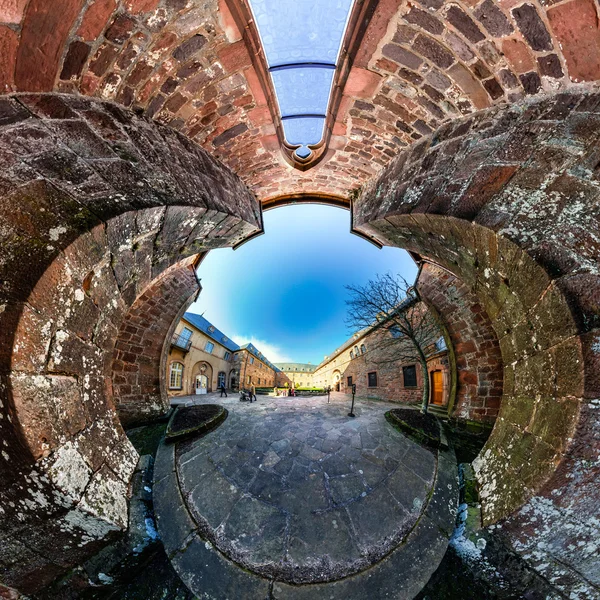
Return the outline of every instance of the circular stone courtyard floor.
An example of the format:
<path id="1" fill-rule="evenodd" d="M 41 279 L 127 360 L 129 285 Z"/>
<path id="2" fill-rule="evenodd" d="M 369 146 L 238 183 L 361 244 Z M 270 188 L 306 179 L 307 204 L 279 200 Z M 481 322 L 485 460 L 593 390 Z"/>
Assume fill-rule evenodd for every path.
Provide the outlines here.
<path id="1" fill-rule="evenodd" d="M 420 591 L 441 560 L 453 529 L 457 495 L 455 460 L 450 452 L 432 452 L 410 440 L 385 421 L 384 412 L 397 405 L 381 402 L 357 401 L 354 419 L 348 417 L 348 396 L 333 393 L 330 405 L 325 397 L 301 398 L 259 398 L 258 403 L 240 403 L 237 394 L 221 399 L 209 394 L 199 402 L 217 402 L 229 409 L 229 418 L 215 431 L 176 446 L 162 446 L 157 457 L 154 495 L 160 535 L 176 570 L 193 592 L 202 598 L 404 598 L 410 598 Z"/>

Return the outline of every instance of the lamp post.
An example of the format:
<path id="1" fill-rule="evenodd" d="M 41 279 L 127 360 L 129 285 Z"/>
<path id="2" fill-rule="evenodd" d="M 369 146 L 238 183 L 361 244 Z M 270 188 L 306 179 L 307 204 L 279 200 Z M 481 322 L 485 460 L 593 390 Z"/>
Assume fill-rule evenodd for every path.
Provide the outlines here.
<path id="1" fill-rule="evenodd" d="M 351 410 L 348 414 L 349 417 L 354 417 L 356 416 L 353 411 L 354 407 L 355 398 L 356 388 L 356 384 L 352 384 L 352 401 Z"/>

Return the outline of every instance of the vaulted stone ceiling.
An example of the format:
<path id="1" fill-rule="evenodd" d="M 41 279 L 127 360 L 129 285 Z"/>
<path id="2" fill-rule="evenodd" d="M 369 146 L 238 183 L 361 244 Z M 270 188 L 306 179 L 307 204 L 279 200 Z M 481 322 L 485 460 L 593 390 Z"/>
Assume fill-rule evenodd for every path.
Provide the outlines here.
<path id="1" fill-rule="evenodd" d="M 376 6 L 350 72 L 333 128 L 329 152 L 321 163 L 304 173 L 294 169 L 284 161 L 265 90 L 261 84 L 252 57 L 225 0 L 28 0 L 6 0 L 0 6 L 0 83 L 4 91 L 61 91 L 98 97 L 131 107 L 188 135 L 238 173 L 262 201 L 286 195 L 318 193 L 344 197 L 371 177 L 403 148 L 450 120 L 496 104 L 520 102 L 525 96 L 576 86 L 586 86 L 600 78 L 600 37 L 595 0 L 464 0 L 460 3 L 447 0 L 381 0 Z"/>

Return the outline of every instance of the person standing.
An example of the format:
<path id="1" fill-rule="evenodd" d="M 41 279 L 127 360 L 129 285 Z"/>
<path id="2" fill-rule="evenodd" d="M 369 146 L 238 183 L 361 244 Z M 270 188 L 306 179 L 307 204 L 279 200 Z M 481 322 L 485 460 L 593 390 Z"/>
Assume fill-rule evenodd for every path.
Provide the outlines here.
<path id="1" fill-rule="evenodd" d="M 257 402 L 256 393 L 256 388 L 254 384 L 251 385 L 250 391 L 251 397 L 250 395 L 251 402 L 253 398 L 255 402 L 256 400 Z"/>
<path id="2" fill-rule="evenodd" d="M 221 394 L 220 397 L 222 398 L 224 394 L 226 398 L 227 397 L 227 393 L 224 382 L 222 383 L 219 389 L 220 389 Z"/>

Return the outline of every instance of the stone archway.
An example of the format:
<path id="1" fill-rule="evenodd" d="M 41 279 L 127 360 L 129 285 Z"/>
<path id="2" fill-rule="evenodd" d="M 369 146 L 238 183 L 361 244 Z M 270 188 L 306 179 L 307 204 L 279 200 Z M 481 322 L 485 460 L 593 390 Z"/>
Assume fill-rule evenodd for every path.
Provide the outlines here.
<path id="1" fill-rule="evenodd" d="M 343 386 L 341 372 L 337 369 L 333 371 L 332 376 L 332 384 L 333 390 L 338 392 L 342 391 L 342 384 Z"/>
<path id="2" fill-rule="evenodd" d="M 127 526 L 128 484 L 138 456 L 124 434 L 114 402 L 116 392 L 122 415 L 148 416 L 164 410 L 162 390 L 166 360 L 163 343 L 199 286 L 192 269 L 198 254 L 214 247 L 231 246 L 260 229 L 260 209 L 253 197 L 232 173 L 179 134 L 110 104 L 66 96 L 3 98 L 3 130 L 9 128 L 12 147 L 5 155 L 12 168 L 4 173 L 0 210 L 3 223 L 0 268 L 0 379 L 2 452 L 0 466 L 2 521 L 2 581 L 26 593 L 36 593 L 70 566 L 99 549 Z"/>
<path id="3" fill-rule="evenodd" d="M 543 575 L 561 570 L 583 585 L 593 572 L 582 573 L 582 564 L 564 551 L 589 529 L 598 517 L 598 508 L 589 506 L 589 499 L 597 495 L 597 469 L 588 461 L 600 451 L 597 433 L 598 362 L 600 276 L 597 271 L 598 225 L 600 184 L 588 176 L 590 164 L 597 162 L 596 145 L 600 129 L 596 96 L 583 93 L 532 101 L 521 109 L 493 109 L 448 125 L 406 151 L 368 185 L 354 205 L 354 226 L 383 243 L 404 247 L 443 266 L 459 278 L 477 298 L 490 321 L 499 342 L 504 370 L 504 389 L 497 422 L 477 464 L 485 523 L 500 523 L 513 548 L 521 552 L 533 551 L 533 544 L 544 544 L 544 550 L 531 562 Z M 552 556 L 560 556 L 561 564 L 558 568 Z"/>

